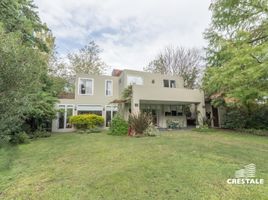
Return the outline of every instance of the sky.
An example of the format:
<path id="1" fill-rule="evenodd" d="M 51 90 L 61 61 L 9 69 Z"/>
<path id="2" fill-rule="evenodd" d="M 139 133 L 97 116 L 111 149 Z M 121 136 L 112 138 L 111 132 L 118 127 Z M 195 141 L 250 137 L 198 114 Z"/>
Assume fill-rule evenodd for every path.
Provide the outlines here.
<path id="1" fill-rule="evenodd" d="M 211 0 L 110 0 L 33 0 L 38 7 L 39 15 L 42 21 L 48 25 L 56 39 L 56 47 L 58 52 L 61 57 L 65 57 L 68 53 L 77 51 L 90 41 L 94 40 L 100 47 L 103 51 L 100 56 L 106 64 L 112 68 L 123 69 L 127 68 L 130 69 L 142 70 L 152 60 L 156 57 L 159 52 L 167 46 L 182 46 L 188 48 L 194 47 L 198 48 L 202 48 L 207 44 L 203 37 L 203 32 L 209 25 L 211 13 L 207 10 Z"/>

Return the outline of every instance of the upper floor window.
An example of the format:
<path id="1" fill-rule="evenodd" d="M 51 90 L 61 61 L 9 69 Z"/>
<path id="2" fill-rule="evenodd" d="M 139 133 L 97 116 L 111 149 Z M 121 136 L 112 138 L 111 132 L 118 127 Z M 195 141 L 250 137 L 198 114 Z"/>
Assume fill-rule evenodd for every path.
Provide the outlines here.
<path id="1" fill-rule="evenodd" d="M 176 88 L 176 81 L 174 80 L 170 80 L 170 87 L 172 88 Z"/>
<path id="2" fill-rule="evenodd" d="M 164 79 L 163 82 L 164 87 L 172 88 L 176 88 L 176 81 L 174 80 L 170 80 Z"/>
<path id="3" fill-rule="evenodd" d="M 79 94 L 82 95 L 93 95 L 93 79 L 84 78 L 80 78 L 79 81 Z"/>
<path id="4" fill-rule="evenodd" d="M 112 80 L 106 80 L 105 83 L 105 95 L 108 96 L 112 96 L 113 94 L 112 95 L 113 91 L 112 84 Z"/>
<path id="5" fill-rule="evenodd" d="M 143 81 L 142 77 L 134 76 L 127 76 L 127 84 L 130 85 L 143 85 Z"/>

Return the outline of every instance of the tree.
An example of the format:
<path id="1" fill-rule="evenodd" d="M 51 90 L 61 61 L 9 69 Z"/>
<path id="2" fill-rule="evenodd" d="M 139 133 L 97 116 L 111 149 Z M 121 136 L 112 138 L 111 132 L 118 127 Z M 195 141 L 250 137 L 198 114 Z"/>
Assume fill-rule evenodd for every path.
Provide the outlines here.
<path id="1" fill-rule="evenodd" d="M 41 120 L 51 119 L 53 114 L 55 114 L 54 104 L 56 100 L 53 88 L 54 84 L 48 73 L 48 63 L 54 44 L 54 38 L 48 28 L 40 20 L 36 12 L 34 4 L 29 0 L 4 0 L 0 2 L 0 79 L 0 141 L 19 141 L 15 138 L 26 130 L 24 125 L 30 120 L 34 120 L 38 119 L 41 125 Z"/>
<path id="2" fill-rule="evenodd" d="M 72 53 L 68 54 L 68 58 L 71 66 L 71 68 L 74 74 L 84 73 L 85 74 L 102 74 L 106 70 L 106 66 L 104 62 L 101 59 L 99 55 L 101 52 L 101 50 L 97 44 L 96 45 L 94 41 L 91 41 L 77 52 L 78 53 Z"/>
<path id="3" fill-rule="evenodd" d="M 203 88 L 209 97 L 210 96 L 214 105 L 224 105 L 232 107 L 245 115 L 249 118 L 259 109 L 259 107 L 265 105 L 266 98 L 268 95 L 268 18 L 268 0 L 246 0 L 242 1 L 234 0 L 216 0 L 211 4 L 210 9 L 212 12 L 212 23 L 205 33 L 205 37 L 208 41 L 208 46 L 206 49 L 206 56 L 207 66 L 203 82 Z M 249 128 L 246 123 L 245 127 Z"/>
<path id="4" fill-rule="evenodd" d="M 201 54 L 199 50 L 195 48 L 188 49 L 181 47 L 166 47 L 163 52 L 160 52 L 158 56 L 152 61 L 149 64 L 144 70 L 156 73 L 176 75 L 182 76 L 186 88 L 193 88 L 197 87 L 198 81 L 198 79 L 200 75 L 201 70 L 202 62 Z"/>
<path id="5" fill-rule="evenodd" d="M 45 73 L 46 63 L 43 54 L 39 50 L 23 45 L 20 33 L 5 33 L 0 26 L 0 74 L 0 123 L 0 134 L 2 139 L 8 140 L 21 130 L 21 125 L 23 124 L 24 114 L 31 105 L 31 96 L 34 96 L 39 91 L 42 86 L 40 81 L 41 77 Z"/>
<path id="6" fill-rule="evenodd" d="M 41 23 L 40 19 L 36 11 L 36 6 L 34 5 L 32 0 L 0 0 L 0 22 L 2 22 L 4 30 L 7 32 L 21 32 L 21 38 L 23 43 L 34 48 L 38 47 L 37 48 L 42 51 L 47 52 L 51 50 L 54 43 L 54 38 L 45 24 Z"/>
<path id="7" fill-rule="evenodd" d="M 268 8 L 268 0 L 258 1 L 244 1 L 222 0 L 218 0 L 213 2 L 210 7 L 212 14 L 212 23 L 210 28 L 206 31 L 205 36 L 209 43 L 206 56 L 208 67 L 205 74 L 203 87 L 208 95 L 219 94 L 214 96 L 225 99 L 225 102 L 235 103 L 241 106 L 249 106 L 249 104 L 256 103 L 256 100 L 261 100 L 267 95 L 268 81 Z"/>

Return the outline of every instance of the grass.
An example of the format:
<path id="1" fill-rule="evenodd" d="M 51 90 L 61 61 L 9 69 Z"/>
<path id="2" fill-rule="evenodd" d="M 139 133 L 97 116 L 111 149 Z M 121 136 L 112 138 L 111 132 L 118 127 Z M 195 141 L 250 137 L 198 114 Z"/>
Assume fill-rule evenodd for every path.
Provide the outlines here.
<path id="1" fill-rule="evenodd" d="M 125 199 L 165 199 L 192 199 L 216 199 L 237 200 L 268 199 L 268 138 L 259 136 L 238 134 L 239 133 L 217 131 L 204 133 L 189 131 L 179 131 L 177 132 L 167 132 L 158 137 L 151 137 L 133 138 L 121 136 L 110 136 L 105 133 L 85 134 L 66 133 L 62 134 L 54 134 L 49 138 L 40 139 L 24 145 L 7 149 L 0 149 L 0 160 L 1 164 L 0 179 L 0 199 L 60 199 L 64 200 L 87 199 L 114 199 L 118 200 Z M 265 185 L 227 185 L 226 180 L 234 177 L 234 172 L 250 163 L 255 163 L 257 167 L 257 178 L 265 179 Z"/>

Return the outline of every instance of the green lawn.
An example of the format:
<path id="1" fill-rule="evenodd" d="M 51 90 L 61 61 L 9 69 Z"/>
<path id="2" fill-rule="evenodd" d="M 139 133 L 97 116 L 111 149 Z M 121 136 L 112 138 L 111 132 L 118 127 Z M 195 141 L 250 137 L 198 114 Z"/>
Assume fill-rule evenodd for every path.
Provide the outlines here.
<path id="1" fill-rule="evenodd" d="M 0 174 L 0 199 L 42 199 L 46 200 L 57 199 L 69 200 L 82 199 L 114 199 L 119 200 L 124 199 L 128 200 L 135 199 L 143 200 L 148 199 L 161 199 L 165 200 L 172 199 L 222 199 L 231 200 L 246 199 L 251 200 L 268 199 L 268 138 L 264 137 L 227 132 L 216 131 L 208 133 L 201 133 L 190 131 L 179 131 L 175 132 L 164 132 L 158 137 L 135 138 L 116 136 L 110 136 L 105 133 L 85 134 L 68 133 L 62 134 L 55 134 L 51 137 L 37 140 L 30 143 L 6 150 L 0 150 L 1 169 Z M 226 180 L 233 177 L 235 171 L 250 163 L 255 163 L 257 167 L 257 177 L 265 179 L 265 185 L 227 185 Z"/>

